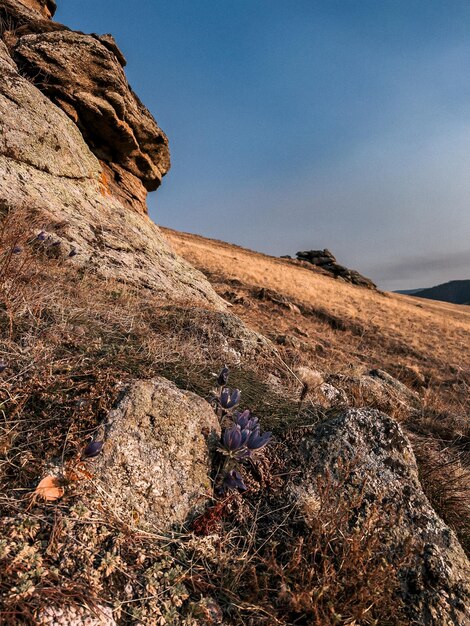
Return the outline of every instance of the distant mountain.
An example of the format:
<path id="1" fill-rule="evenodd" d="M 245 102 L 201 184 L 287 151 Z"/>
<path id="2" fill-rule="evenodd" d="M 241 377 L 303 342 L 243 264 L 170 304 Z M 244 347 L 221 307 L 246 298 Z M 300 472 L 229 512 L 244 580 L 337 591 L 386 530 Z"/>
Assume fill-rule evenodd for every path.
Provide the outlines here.
<path id="1" fill-rule="evenodd" d="M 443 301 L 458 304 L 465 304 L 470 305 L 470 280 L 455 280 L 429 288 L 412 290 L 403 290 L 396 292 L 417 297 Z"/>
<path id="2" fill-rule="evenodd" d="M 395 293 L 398 293 L 404 295 L 416 295 L 417 293 L 418 292 L 423 290 L 421 289 L 413 289 L 409 290 L 396 290 Z"/>

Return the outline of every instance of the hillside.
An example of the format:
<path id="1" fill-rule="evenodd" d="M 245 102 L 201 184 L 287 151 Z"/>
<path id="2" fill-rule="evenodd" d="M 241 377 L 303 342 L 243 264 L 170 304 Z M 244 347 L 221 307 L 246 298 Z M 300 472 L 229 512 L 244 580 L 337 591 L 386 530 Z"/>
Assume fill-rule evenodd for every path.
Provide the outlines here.
<path id="1" fill-rule="evenodd" d="M 163 229 L 179 254 L 188 260 L 207 276 L 220 295 L 231 302 L 236 313 L 251 325 L 272 338 L 284 333 L 294 338 L 310 350 L 312 358 L 331 369 L 340 369 L 355 364 L 396 369 L 401 366 L 418 368 L 427 379 L 439 386 L 459 374 L 467 375 L 470 370 L 470 311 L 464 307 L 439 302 L 421 301 L 403 295 L 366 290 L 326 276 L 323 272 L 298 266 L 287 260 L 265 255 L 222 242 L 174 231 Z M 269 290 L 270 294 L 264 299 L 259 297 L 259 289 Z M 276 297 L 280 304 L 276 306 Z"/>
<path id="2" fill-rule="evenodd" d="M 470 308 L 382 292 L 344 282 L 357 276 L 341 270 L 338 279 L 302 262 L 277 259 L 222 242 L 159 228 L 148 218 L 146 195 L 159 187 L 170 166 L 169 139 L 126 81 L 124 56 L 111 35 L 84 34 L 53 21 L 55 0 L 0 0 L 0 624 L 33 626 L 374 626 L 461 626 L 470 620 L 470 424 Z"/>

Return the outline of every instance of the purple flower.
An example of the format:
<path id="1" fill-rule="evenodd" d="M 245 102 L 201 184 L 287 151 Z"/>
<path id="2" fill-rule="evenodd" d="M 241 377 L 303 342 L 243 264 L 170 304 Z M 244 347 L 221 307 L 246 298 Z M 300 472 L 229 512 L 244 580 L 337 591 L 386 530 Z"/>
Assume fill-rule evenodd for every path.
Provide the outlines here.
<path id="1" fill-rule="evenodd" d="M 6 362 L 2 360 L 0 362 L 0 373 L 4 372 L 7 368 L 8 366 Z"/>
<path id="2" fill-rule="evenodd" d="M 236 413 L 233 417 L 234 423 L 238 425 L 242 430 L 247 430 L 251 431 L 255 429 L 258 425 L 258 418 L 254 416 L 253 417 L 248 409 L 240 413 Z"/>
<path id="3" fill-rule="evenodd" d="M 15 254 L 20 254 L 22 252 L 22 248 L 19 246 L 17 245 L 12 248 L 12 253 Z"/>
<path id="4" fill-rule="evenodd" d="M 270 440 L 272 435 L 271 432 L 266 432 L 261 435 L 257 427 L 256 429 L 252 431 L 246 442 L 246 447 L 251 451 L 258 450 L 262 448 L 267 445 Z"/>
<path id="5" fill-rule="evenodd" d="M 247 423 L 245 419 L 239 421 L 246 422 L 247 427 L 242 429 L 239 424 L 235 423 L 232 427 L 224 429 L 221 439 L 222 445 L 226 453 L 233 458 L 238 460 L 242 460 L 253 455 L 253 453 L 265 447 L 271 438 L 272 434 L 268 432 L 261 434 L 257 423 L 249 424 L 257 418 L 250 418 Z"/>
<path id="6" fill-rule="evenodd" d="M 229 369 L 225 366 L 224 366 L 218 376 L 217 380 L 217 384 L 219 387 L 224 386 L 227 384 L 229 373 Z"/>
<path id="7" fill-rule="evenodd" d="M 222 436 L 222 443 L 226 450 L 232 452 L 238 451 L 242 446 L 242 432 L 238 426 L 235 425 L 230 428 L 225 429 Z"/>
<path id="8" fill-rule="evenodd" d="M 223 409 L 229 410 L 235 407 L 239 403 L 241 394 L 240 390 L 236 389 L 231 390 L 230 388 L 224 387 L 220 393 L 219 402 Z"/>
<path id="9" fill-rule="evenodd" d="M 68 257 L 71 258 L 77 255 L 78 253 L 76 249 L 76 248 L 73 247 L 69 253 Z"/>
<path id="10" fill-rule="evenodd" d="M 92 441 L 87 445 L 83 451 L 82 458 L 92 458 L 98 456 L 102 450 L 105 442 L 99 441 Z"/>
<path id="11" fill-rule="evenodd" d="M 225 493 L 229 491 L 239 489 L 243 491 L 247 490 L 247 488 L 243 481 L 242 476 L 236 470 L 232 469 L 225 475 L 221 488 L 221 492 Z"/>
<path id="12" fill-rule="evenodd" d="M 41 231 L 37 236 L 36 238 L 37 240 L 42 242 L 46 240 L 47 238 L 47 234 L 45 231 Z"/>

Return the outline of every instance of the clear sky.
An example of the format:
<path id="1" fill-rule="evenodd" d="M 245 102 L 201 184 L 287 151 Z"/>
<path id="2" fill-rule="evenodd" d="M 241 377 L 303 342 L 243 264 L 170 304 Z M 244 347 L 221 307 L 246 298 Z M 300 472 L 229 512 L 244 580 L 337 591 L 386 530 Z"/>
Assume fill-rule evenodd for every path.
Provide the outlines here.
<path id="1" fill-rule="evenodd" d="M 128 59 L 127 75 L 132 86 L 169 137 L 173 164 L 160 189 L 149 197 L 150 214 L 159 224 L 235 243 L 274 255 L 293 254 L 298 250 L 329 247 L 341 262 L 364 273 L 388 289 L 423 287 L 453 279 L 470 279 L 470 1 L 464 0 L 141 0 L 58 0 L 57 20 L 85 32 L 112 33 Z"/>

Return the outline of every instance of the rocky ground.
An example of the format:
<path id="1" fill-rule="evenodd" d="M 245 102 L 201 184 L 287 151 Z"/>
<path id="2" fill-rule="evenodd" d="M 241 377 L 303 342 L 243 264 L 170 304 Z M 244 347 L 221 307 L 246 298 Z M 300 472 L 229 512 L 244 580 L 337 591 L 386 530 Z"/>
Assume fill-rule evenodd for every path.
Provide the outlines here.
<path id="1" fill-rule="evenodd" d="M 124 59 L 112 37 L 76 33 L 53 21 L 53 0 L 0 0 L 0 122 L 0 206 L 2 222 L 0 233 L 0 509 L 0 623 L 5 624 L 279 625 L 388 624 L 462 625 L 469 622 L 469 410 L 468 315 L 457 308 L 409 304 L 409 300 L 332 278 L 323 270 L 176 233 L 164 233 L 146 216 L 145 193 L 158 187 L 169 166 L 168 139 L 126 82 Z M 221 254 L 233 258 L 230 264 L 219 264 Z"/>

